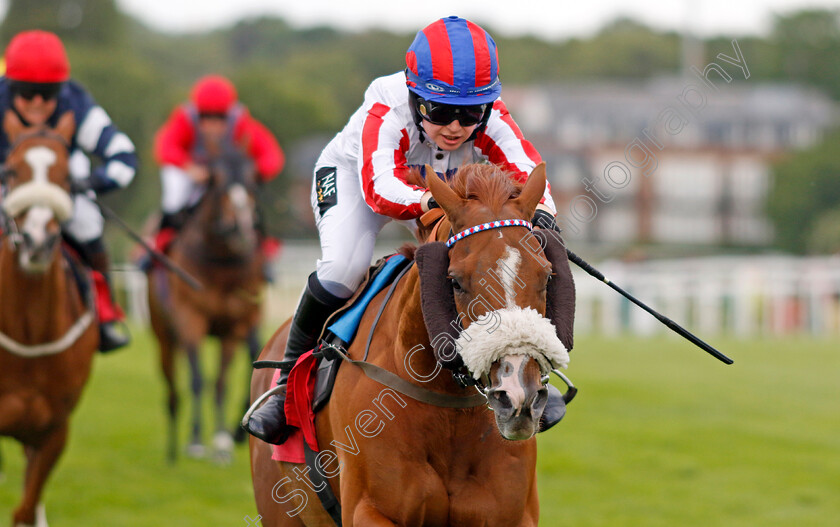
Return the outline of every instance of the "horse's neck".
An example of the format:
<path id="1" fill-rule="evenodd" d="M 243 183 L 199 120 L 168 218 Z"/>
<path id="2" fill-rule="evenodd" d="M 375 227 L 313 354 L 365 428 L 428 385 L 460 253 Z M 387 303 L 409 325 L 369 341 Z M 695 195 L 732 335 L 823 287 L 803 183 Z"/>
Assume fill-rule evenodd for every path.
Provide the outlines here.
<path id="1" fill-rule="evenodd" d="M 221 285 L 225 283 L 238 284 L 252 280 L 255 273 L 259 274 L 258 250 L 244 258 L 230 251 L 223 237 L 213 232 L 214 216 L 213 211 L 218 209 L 213 196 L 207 196 L 184 229 L 176 242 L 183 259 L 190 262 L 190 267 L 194 268 L 199 274 L 211 275 L 214 283 Z"/>
<path id="2" fill-rule="evenodd" d="M 8 336 L 24 344 L 33 344 L 51 341 L 63 334 L 72 322 L 71 317 L 71 307 L 74 300 L 78 300 L 68 288 L 68 281 L 60 254 L 56 254 L 49 269 L 43 274 L 27 274 L 18 266 L 17 255 L 3 242 L 3 247 L 0 251 L 0 330 Z"/>
<path id="3" fill-rule="evenodd" d="M 186 226 L 182 237 L 186 254 L 194 259 L 197 263 L 201 263 L 208 257 L 224 257 L 224 245 L 222 237 L 213 231 L 216 218 L 214 212 L 219 210 L 220 200 L 213 189 L 209 189 L 199 206 Z"/>

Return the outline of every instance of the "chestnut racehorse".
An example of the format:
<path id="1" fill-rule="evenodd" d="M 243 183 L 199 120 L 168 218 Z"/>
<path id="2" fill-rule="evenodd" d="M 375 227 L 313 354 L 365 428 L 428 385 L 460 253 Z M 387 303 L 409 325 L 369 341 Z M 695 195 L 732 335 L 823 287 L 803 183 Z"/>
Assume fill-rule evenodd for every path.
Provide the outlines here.
<path id="1" fill-rule="evenodd" d="M 61 251 L 60 223 L 72 215 L 72 201 L 69 194 L 68 149 L 76 125 L 70 112 L 61 117 L 55 130 L 25 127 L 10 110 L 5 116 L 3 126 L 12 146 L 3 171 L 5 192 L 0 202 L 3 236 L 0 251 L 0 435 L 11 436 L 23 445 L 26 458 L 26 467 L 23 499 L 13 514 L 13 526 L 47 526 L 41 496 L 46 480 L 65 447 L 69 418 L 88 378 L 99 338 L 92 308 L 83 301 L 69 265 Z"/>
<path id="2" fill-rule="evenodd" d="M 536 431 L 547 396 L 546 384 L 550 370 L 566 365 L 571 347 L 574 310 L 574 285 L 559 237 L 537 236 L 527 228 L 546 186 L 545 165 L 538 166 L 522 186 L 493 165 L 468 165 L 460 169 L 449 186 L 437 177 L 428 177 L 426 183 L 446 215 L 433 242 L 422 244 L 416 251 L 416 263 L 399 282 L 376 322 L 386 292 L 376 295 L 363 318 L 355 342 L 348 348 L 348 356 L 361 361 L 374 323 L 367 360 L 407 381 L 452 399 L 476 395 L 476 389 L 459 384 L 443 365 L 479 380 L 482 405 L 465 408 L 446 408 L 420 401 L 385 387 L 348 362 L 340 367 L 330 401 L 315 417 L 321 470 L 340 503 L 342 526 L 537 526 L 539 514 L 536 472 Z M 312 489 L 307 467 L 271 461 L 271 446 L 251 437 L 251 467 L 257 505 L 264 527 L 333 525 Z M 289 323 L 276 332 L 262 352 L 261 359 L 281 360 Z M 256 370 L 252 382 L 252 399 L 270 389 L 271 370 Z M 450 247 L 441 242 L 453 234 L 496 220 L 518 220 L 465 235 Z M 553 270 L 546 257 L 551 243 L 556 256 Z M 451 318 L 435 319 L 452 303 Z"/>
<path id="3" fill-rule="evenodd" d="M 256 173 L 248 157 L 236 148 L 220 150 L 208 165 L 210 172 L 209 184 L 204 196 L 172 245 L 169 254 L 172 261 L 196 278 L 204 287 L 197 291 L 176 276 L 165 273 L 163 269 L 151 268 L 148 292 L 152 326 L 159 343 L 161 365 L 168 391 L 168 459 L 173 462 L 177 456 L 177 420 L 179 401 L 175 377 L 176 350 L 184 349 L 190 366 L 193 404 L 191 437 L 186 454 L 200 458 L 205 450 L 202 441 L 201 397 L 204 383 L 200 368 L 198 350 L 206 335 L 217 336 L 220 342 L 220 365 L 215 387 L 215 434 L 213 440 L 214 452 L 220 462 L 228 462 L 233 446 L 232 435 L 224 419 L 227 385 L 227 371 L 238 343 L 246 341 L 252 361 L 260 350 L 257 331 L 260 320 L 263 285 L 263 258 L 255 225 L 255 205 Z"/>

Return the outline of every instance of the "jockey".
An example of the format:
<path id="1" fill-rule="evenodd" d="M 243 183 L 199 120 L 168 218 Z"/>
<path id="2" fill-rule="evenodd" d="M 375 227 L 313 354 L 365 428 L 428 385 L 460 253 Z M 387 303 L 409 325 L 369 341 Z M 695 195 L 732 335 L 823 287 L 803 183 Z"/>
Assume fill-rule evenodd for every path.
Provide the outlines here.
<path id="1" fill-rule="evenodd" d="M 499 96 L 501 91 L 495 42 L 482 28 L 464 19 L 451 17 L 436 21 L 419 32 L 406 54 L 407 70 L 374 80 L 366 92 L 363 105 L 353 114 L 344 129 L 326 146 L 315 166 L 311 200 L 323 252 L 310 277 L 291 323 L 284 361 L 293 360 L 314 347 L 325 320 L 355 292 L 372 260 L 375 238 L 386 223 L 396 219 L 415 229 L 414 220 L 435 204 L 429 191 L 406 182 L 410 167 L 430 164 L 438 174 L 450 173 L 465 163 L 486 161 L 502 166 L 522 182 L 542 160 L 536 150 L 522 135 Z M 291 431 L 285 426 L 284 395 L 281 391 L 253 414 L 245 429 L 264 441 L 281 445 Z M 552 219 L 556 212 L 548 187 L 538 211 Z M 288 373 L 282 372 L 278 384 L 287 383 Z"/>
<path id="2" fill-rule="evenodd" d="M 162 199 L 162 216 L 155 244 L 157 249 L 164 252 L 184 223 L 189 210 L 198 203 L 205 190 L 209 175 L 208 163 L 213 151 L 225 151 L 225 147 L 244 147 L 254 163 L 261 183 L 269 181 L 277 176 L 284 166 L 284 155 L 275 137 L 266 127 L 251 116 L 247 109 L 238 101 L 236 89 L 228 79 L 217 75 L 209 75 L 198 80 L 192 89 L 189 102 L 174 109 L 166 123 L 157 131 L 154 144 L 154 151 L 157 162 L 161 165 Z M 264 250 L 271 251 L 264 243 Z M 262 224 L 258 222 L 258 228 L 262 230 Z"/>
<path id="3" fill-rule="evenodd" d="M 26 126 L 55 126 L 60 116 L 69 111 L 73 113 L 77 126 L 70 145 L 70 171 L 73 196 L 73 215 L 62 227 L 63 236 L 93 271 L 100 333 L 100 352 L 110 351 L 127 345 L 130 339 L 117 331 L 115 324 L 123 316 L 110 291 L 108 275 L 109 261 L 103 241 L 104 218 L 95 201 L 96 195 L 127 186 L 135 176 L 137 159 L 132 141 L 114 125 L 108 115 L 82 86 L 69 77 L 70 67 L 63 44 L 54 33 L 33 30 L 19 33 L 10 42 L 5 52 L 6 76 L 0 79 L 0 112 L 13 111 Z M 5 162 L 11 146 L 5 131 L 0 130 L 0 162 Z M 87 154 L 93 154 L 102 161 L 92 172 Z"/>

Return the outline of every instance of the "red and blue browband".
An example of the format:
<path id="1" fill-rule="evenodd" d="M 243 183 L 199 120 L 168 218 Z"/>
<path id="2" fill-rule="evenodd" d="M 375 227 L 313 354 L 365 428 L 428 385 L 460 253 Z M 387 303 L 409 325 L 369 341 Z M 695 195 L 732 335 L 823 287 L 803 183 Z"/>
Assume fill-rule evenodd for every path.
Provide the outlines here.
<path id="1" fill-rule="evenodd" d="M 531 223 L 527 221 L 519 219 L 507 219 L 505 220 L 497 220 L 477 225 L 462 231 L 449 238 L 446 242 L 446 247 L 451 248 L 454 243 L 466 237 L 476 233 L 488 230 L 505 227 L 526 227 L 529 231 L 534 229 Z"/>

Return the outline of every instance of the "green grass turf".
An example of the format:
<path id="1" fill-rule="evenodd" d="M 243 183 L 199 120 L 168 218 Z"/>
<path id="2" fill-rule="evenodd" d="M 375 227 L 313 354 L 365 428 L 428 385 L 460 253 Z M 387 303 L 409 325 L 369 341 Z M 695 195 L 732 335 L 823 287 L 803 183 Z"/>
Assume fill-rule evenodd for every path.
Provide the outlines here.
<path id="1" fill-rule="evenodd" d="M 563 423 L 539 439 L 539 470 L 542 522 L 546 526 L 822 526 L 835 525 L 840 515 L 840 356 L 840 342 L 794 338 L 750 341 L 718 340 L 714 342 L 737 362 L 727 367 L 684 341 L 672 338 L 580 338 L 568 373 L 581 390 Z M 71 441 L 48 487 L 45 500 L 52 526 L 245 526 L 244 516 L 255 517 L 246 449 L 238 446 L 231 467 L 182 458 L 176 466 L 168 466 L 164 457 L 163 387 L 156 366 L 156 348 L 149 334 L 137 333 L 132 349 L 97 359 L 94 374 L 73 420 Z M 20 495 L 22 458 L 19 447 L 6 437 L 0 440 L 7 480 L 0 484 L 0 526 L 6 523 Z M 184 404 L 180 442 L 186 441 L 188 409 L 186 363 L 180 367 Z M 246 376 L 244 351 L 232 375 L 237 402 Z M 206 426 L 212 424 L 209 388 L 205 403 Z M 230 401 L 228 422 L 233 422 L 241 404 Z M 216 370 L 214 360 L 204 360 L 209 383 Z M 214 345 L 206 359 L 216 357 Z"/>

